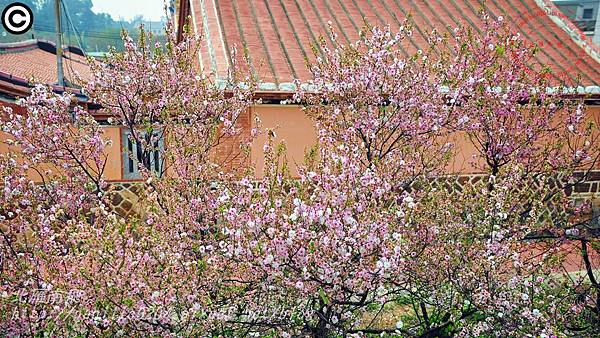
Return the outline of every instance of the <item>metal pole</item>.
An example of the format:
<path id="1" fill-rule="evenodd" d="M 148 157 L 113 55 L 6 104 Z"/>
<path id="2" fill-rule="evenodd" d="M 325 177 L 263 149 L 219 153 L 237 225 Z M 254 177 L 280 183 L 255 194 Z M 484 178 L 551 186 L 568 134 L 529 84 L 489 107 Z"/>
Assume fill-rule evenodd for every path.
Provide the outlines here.
<path id="1" fill-rule="evenodd" d="M 57 69 L 58 85 L 63 86 L 65 85 L 64 80 L 63 66 L 62 59 L 62 42 L 61 23 L 61 19 L 60 0 L 55 0 L 55 8 L 56 30 L 56 47 L 57 65 Z"/>

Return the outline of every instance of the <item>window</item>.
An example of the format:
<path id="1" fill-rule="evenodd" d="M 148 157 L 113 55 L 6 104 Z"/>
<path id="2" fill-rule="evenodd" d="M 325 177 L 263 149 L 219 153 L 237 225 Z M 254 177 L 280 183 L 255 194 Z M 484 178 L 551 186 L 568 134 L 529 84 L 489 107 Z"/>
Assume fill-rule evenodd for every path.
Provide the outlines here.
<path id="1" fill-rule="evenodd" d="M 124 179 L 137 179 L 141 178 L 138 165 L 139 163 L 143 163 L 143 165 L 154 173 L 160 176 L 162 174 L 163 162 L 162 155 L 164 148 L 164 143 L 162 139 L 155 142 L 150 152 L 144 161 L 143 147 L 136 143 L 134 139 L 130 137 L 130 129 L 122 129 L 123 154 L 124 172 Z"/>
<path id="2" fill-rule="evenodd" d="M 593 19 L 593 8 L 586 8 L 583 10 L 582 19 Z"/>

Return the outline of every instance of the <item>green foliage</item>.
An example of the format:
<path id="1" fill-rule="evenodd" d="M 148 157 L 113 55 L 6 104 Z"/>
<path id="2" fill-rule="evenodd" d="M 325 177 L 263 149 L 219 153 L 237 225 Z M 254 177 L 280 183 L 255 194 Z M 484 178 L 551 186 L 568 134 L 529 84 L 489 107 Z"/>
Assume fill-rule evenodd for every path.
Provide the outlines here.
<path id="1" fill-rule="evenodd" d="M 114 47 L 119 51 L 123 50 L 121 35 L 122 30 L 127 31 L 135 41 L 139 35 L 139 26 L 143 19 L 140 15 L 129 21 L 116 21 L 108 13 L 96 13 L 92 10 L 93 4 L 91 0 L 63 0 L 62 17 L 63 44 L 77 46 L 81 43 L 83 49 L 89 52 L 106 52 L 110 47 Z M 33 38 L 54 41 L 56 37 L 56 28 L 54 0 L 19 0 L 30 7 L 34 14 L 34 24 L 32 29 L 24 35 L 14 35 L 6 32 L 0 27 L 0 42 L 15 42 Z M 0 9 L 15 1 L 10 0 L 0 0 Z M 162 41 L 166 39 L 158 37 Z"/>

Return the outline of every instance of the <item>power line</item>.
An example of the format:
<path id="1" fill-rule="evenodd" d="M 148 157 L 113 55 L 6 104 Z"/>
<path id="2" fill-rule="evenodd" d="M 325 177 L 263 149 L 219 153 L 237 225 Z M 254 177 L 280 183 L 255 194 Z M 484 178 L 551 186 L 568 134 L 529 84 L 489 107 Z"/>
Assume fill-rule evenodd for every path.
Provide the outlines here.
<path id="1" fill-rule="evenodd" d="M 90 30 L 83 30 L 84 35 L 92 35 L 100 37 L 116 37 L 116 36 L 120 37 L 120 28 L 121 29 L 125 28 L 123 27 L 119 28 L 119 33 L 117 33 L 113 34 L 106 31 Z M 41 24 L 37 22 L 35 22 L 33 26 L 35 30 L 36 29 L 45 31 L 48 30 L 53 30 L 56 28 L 52 25 L 46 24 Z M 69 19 L 71 22 L 75 30 L 77 30 L 77 29 L 74 25 L 70 19 L 70 15 L 69 14 Z M 117 26 L 113 28 L 117 29 Z"/>
<path id="2" fill-rule="evenodd" d="M 86 36 L 98 38 L 117 39 L 121 39 L 120 35 L 112 35 L 108 33 L 104 33 L 97 31 L 83 31 L 83 36 Z M 52 28 L 47 26 L 43 25 L 34 24 L 33 28 L 38 31 L 47 32 L 55 32 L 55 29 Z"/>
<path id="3" fill-rule="evenodd" d="M 59 0 L 63 5 L 62 9 L 64 13 L 66 19 L 68 23 L 70 23 L 76 36 L 79 46 L 81 50 L 85 56 L 85 52 L 77 36 L 77 32 L 75 30 L 70 17 L 68 13 L 68 7 L 67 9 L 63 0 Z M 71 57 L 65 58 L 69 73 L 69 78 L 71 85 L 75 79 L 77 73 L 73 67 L 73 61 Z M 67 29 L 66 27 L 68 42 L 69 47 L 72 45 L 71 41 L 71 37 L 69 25 L 67 24 Z"/>
<path id="4" fill-rule="evenodd" d="M 121 39 L 121 34 L 119 33 L 112 34 L 105 31 L 89 30 L 84 30 L 80 33 L 78 32 L 79 35 L 93 37 L 102 38 Z M 34 23 L 33 28 L 38 31 L 49 32 L 55 32 L 54 27 L 49 26 L 44 24 Z M 76 28 L 73 23 L 74 30 Z"/>
<path id="5" fill-rule="evenodd" d="M 65 13 L 65 15 L 73 30 L 79 47 L 86 56 L 86 53 L 80 40 L 79 37 L 77 30 L 73 24 L 69 14 L 68 9 L 64 1 L 62 0 L 60 0 L 63 5 L 63 10 Z M 70 33 L 69 35 L 69 43 L 70 41 Z"/>

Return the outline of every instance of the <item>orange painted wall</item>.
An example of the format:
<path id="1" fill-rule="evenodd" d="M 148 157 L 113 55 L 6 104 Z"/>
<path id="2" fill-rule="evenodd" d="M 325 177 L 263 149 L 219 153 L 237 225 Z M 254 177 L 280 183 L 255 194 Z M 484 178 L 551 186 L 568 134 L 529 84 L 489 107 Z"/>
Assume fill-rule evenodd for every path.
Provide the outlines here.
<path id="1" fill-rule="evenodd" d="M 287 149 L 287 159 L 293 176 L 297 176 L 297 165 L 303 163 L 305 152 L 316 143 L 316 135 L 312 120 L 296 105 L 259 105 L 251 108 L 248 118 L 243 119 L 244 128 L 248 128 L 256 115 L 261 121 L 262 127 L 274 129 L 276 136 L 276 142 L 285 142 Z M 112 145 L 106 149 L 108 160 L 105 172 L 105 178 L 109 181 L 121 181 L 123 177 L 123 164 L 121 134 L 120 128 L 116 126 L 105 126 L 104 130 L 106 139 L 112 140 Z M 473 147 L 465 138 L 455 137 L 452 141 L 456 144 L 456 155 L 448 167 L 449 172 L 475 173 L 475 169 L 468 163 L 475 151 Z M 263 146 L 267 137 L 263 134 L 253 141 L 250 160 L 256 170 L 257 176 L 261 177 L 264 164 Z M 587 114 L 597 122 L 600 120 L 600 106 L 587 106 Z M 5 142 L 7 135 L 0 132 L 0 153 L 7 152 L 7 146 Z"/>
<path id="2" fill-rule="evenodd" d="M 251 108 L 252 117 L 256 116 L 260 119 L 262 127 L 273 129 L 276 136 L 275 143 L 284 142 L 287 148 L 287 159 L 290 166 L 291 174 L 296 177 L 297 171 L 297 164 L 302 164 L 304 160 L 304 153 L 316 143 L 316 133 L 312 120 L 296 105 L 259 105 Z M 258 177 L 262 176 L 264 165 L 264 160 L 263 147 L 266 140 L 266 136 L 263 132 L 258 138 L 253 141 L 251 155 L 251 161 L 255 168 Z"/>
<path id="3" fill-rule="evenodd" d="M 108 157 L 107 160 L 107 164 L 105 170 L 105 178 L 110 181 L 115 180 L 122 180 L 123 174 L 122 167 L 123 169 L 123 164 L 121 136 L 121 129 L 116 126 L 105 126 L 104 129 L 104 134 L 105 138 L 112 141 L 112 145 L 106 148 L 105 152 Z"/>
<path id="4" fill-rule="evenodd" d="M 313 146 L 316 142 L 316 134 L 313 122 L 301 109 L 301 107 L 296 105 L 259 105 L 251 109 L 252 116 L 259 116 L 263 129 L 270 128 L 275 130 L 276 139 L 276 143 L 282 142 L 286 144 L 287 150 L 287 159 L 290 166 L 291 174 L 296 177 L 298 165 L 303 164 L 305 152 Z M 466 139 L 456 136 L 447 140 L 456 144 L 456 155 L 449 165 L 447 169 L 451 172 L 473 173 L 475 170 L 469 163 L 470 158 L 475 153 L 475 149 Z M 255 140 L 252 145 L 252 153 L 251 160 L 256 170 L 257 176 L 261 178 L 264 164 L 263 146 L 267 137 L 263 134 Z"/>
<path id="5" fill-rule="evenodd" d="M 275 128 L 276 142 L 283 141 L 287 147 L 287 156 L 293 176 L 297 175 L 297 164 L 303 163 L 305 151 L 316 143 L 316 135 L 313 123 L 310 118 L 303 113 L 299 105 L 259 105 L 251 109 L 252 114 L 260 118 L 263 128 Z M 462 135 L 458 134 L 447 140 L 455 144 L 455 155 L 447 167 L 448 173 L 477 173 L 476 168 L 470 163 L 472 156 L 477 153 L 475 147 Z M 262 135 L 252 144 L 252 163 L 255 167 L 260 178 L 264 165 L 264 158 L 262 150 L 266 137 Z M 600 127 L 600 106 L 586 106 L 586 114 Z"/>
<path id="6" fill-rule="evenodd" d="M 107 156 L 107 164 L 105 170 L 105 179 L 112 181 L 118 181 L 122 179 L 122 167 L 121 144 L 120 135 L 121 135 L 119 127 L 104 127 L 104 133 L 105 139 L 108 139 L 112 140 L 112 145 L 106 148 L 105 152 Z M 5 153 L 9 151 L 9 146 L 7 145 L 6 140 L 10 138 L 6 133 L 0 132 L 0 153 Z M 29 173 L 30 177 L 35 181 L 39 181 L 40 177 L 34 170 L 30 170 Z M 18 151 L 18 148 L 11 146 L 10 151 Z M 45 166 L 37 169 L 43 170 L 50 168 Z"/>

